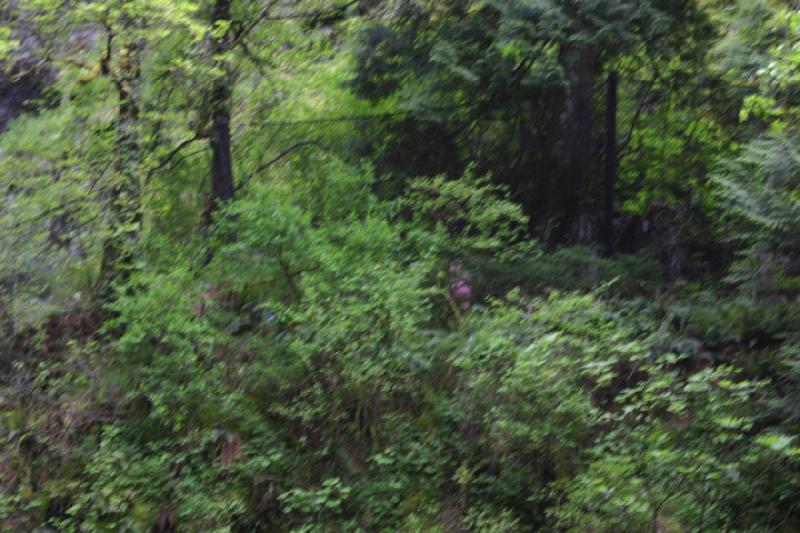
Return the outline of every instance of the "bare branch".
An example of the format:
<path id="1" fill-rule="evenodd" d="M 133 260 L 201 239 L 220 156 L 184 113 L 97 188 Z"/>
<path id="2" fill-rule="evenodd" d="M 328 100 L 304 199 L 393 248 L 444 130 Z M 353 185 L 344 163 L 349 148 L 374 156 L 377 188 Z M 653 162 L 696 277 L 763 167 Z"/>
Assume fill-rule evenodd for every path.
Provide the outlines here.
<path id="1" fill-rule="evenodd" d="M 147 176 L 145 179 L 145 184 L 148 183 L 153 174 L 163 168 L 177 155 L 185 148 L 196 141 L 204 139 L 208 137 L 208 133 L 205 131 L 200 131 L 191 137 L 182 141 L 163 158 L 159 162 L 156 166 L 151 168 L 148 172 Z"/>
<path id="2" fill-rule="evenodd" d="M 244 179 L 241 182 L 236 188 L 237 191 L 243 187 L 256 175 L 262 172 L 300 148 L 307 146 L 316 146 L 324 151 L 327 148 L 317 140 L 304 140 L 296 143 L 282 151 L 276 156 L 270 160 L 260 165 Z"/>

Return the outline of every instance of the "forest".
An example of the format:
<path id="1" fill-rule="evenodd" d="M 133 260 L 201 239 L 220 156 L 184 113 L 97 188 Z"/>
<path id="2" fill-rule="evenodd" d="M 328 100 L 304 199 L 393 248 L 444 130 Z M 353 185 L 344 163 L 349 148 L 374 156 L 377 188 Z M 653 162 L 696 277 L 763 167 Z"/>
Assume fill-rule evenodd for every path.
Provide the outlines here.
<path id="1" fill-rule="evenodd" d="M 1 0 L 0 5 L 0 530 L 11 532 L 587 532 L 800 532 L 800 2 L 790 0 Z"/>

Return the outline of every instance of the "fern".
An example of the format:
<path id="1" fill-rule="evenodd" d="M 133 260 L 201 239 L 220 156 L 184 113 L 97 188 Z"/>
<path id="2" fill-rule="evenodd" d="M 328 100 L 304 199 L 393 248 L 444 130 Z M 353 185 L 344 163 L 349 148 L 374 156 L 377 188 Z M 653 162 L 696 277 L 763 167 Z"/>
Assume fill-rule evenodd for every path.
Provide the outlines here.
<path id="1" fill-rule="evenodd" d="M 772 283 L 775 277 L 786 273 L 781 270 L 782 259 L 800 251 L 800 197 L 797 192 L 800 181 L 800 156 L 798 139 L 787 135 L 772 135 L 755 139 L 744 146 L 738 157 L 725 163 L 714 177 L 718 196 L 730 217 L 739 223 L 732 238 L 745 246 L 742 258 L 734 267 L 732 280 L 740 283 L 759 279 L 761 283 Z"/>

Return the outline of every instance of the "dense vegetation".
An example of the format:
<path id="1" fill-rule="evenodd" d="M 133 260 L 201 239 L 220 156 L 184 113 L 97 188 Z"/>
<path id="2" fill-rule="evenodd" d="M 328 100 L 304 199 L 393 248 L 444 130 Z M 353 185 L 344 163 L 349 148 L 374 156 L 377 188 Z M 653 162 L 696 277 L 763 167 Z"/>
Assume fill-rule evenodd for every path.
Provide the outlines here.
<path id="1" fill-rule="evenodd" d="M 800 513 L 800 10 L 790 0 L 171 0 L 8 0 L 0 12 L 0 312 L 0 528 L 4 531 L 372 531 L 579 532 L 798 531 Z"/>

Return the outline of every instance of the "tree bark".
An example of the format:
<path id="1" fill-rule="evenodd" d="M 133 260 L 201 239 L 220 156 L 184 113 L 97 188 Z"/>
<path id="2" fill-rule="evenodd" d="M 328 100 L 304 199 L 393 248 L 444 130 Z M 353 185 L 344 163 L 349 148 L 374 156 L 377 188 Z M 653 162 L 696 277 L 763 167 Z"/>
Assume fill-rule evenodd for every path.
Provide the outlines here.
<path id="1" fill-rule="evenodd" d="M 224 74 L 216 78 L 212 85 L 209 103 L 211 111 L 211 124 L 209 134 L 209 139 L 212 155 L 210 173 L 211 196 L 207 213 L 207 224 L 212 222 L 214 212 L 223 204 L 233 199 L 235 190 L 231 156 L 231 135 L 230 131 L 231 113 L 231 102 L 233 79 L 229 62 L 224 56 L 231 50 L 231 33 L 228 29 L 223 34 L 212 37 L 211 50 L 213 55 L 218 58 L 216 65 Z M 230 14 L 231 0 L 216 0 L 212 14 L 212 29 L 216 29 L 221 24 L 230 23 Z"/>
<path id="2" fill-rule="evenodd" d="M 596 65 L 595 53 L 589 45 L 564 45 L 560 53 L 561 62 L 567 73 L 568 85 L 563 98 L 562 107 L 558 119 L 558 137 L 556 143 L 556 158 L 557 162 L 556 183 L 559 208 L 561 215 L 556 231 L 555 241 L 563 241 L 575 236 L 576 224 L 581 213 L 582 203 L 590 182 L 590 173 L 592 169 L 593 92 L 593 84 Z"/>
<path id="3" fill-rule="evenodd" d="M 616 124 L 617 102 L 617 72 L 611 71 L 608 76 L 607 83 L 606 123 L 605 156 L 605 170 L 602 231 L 601 237 L 605 252 L 608 256 L 613 252 L 614 246 L 615 196 L 617 167 L 617 139 Z"/>

